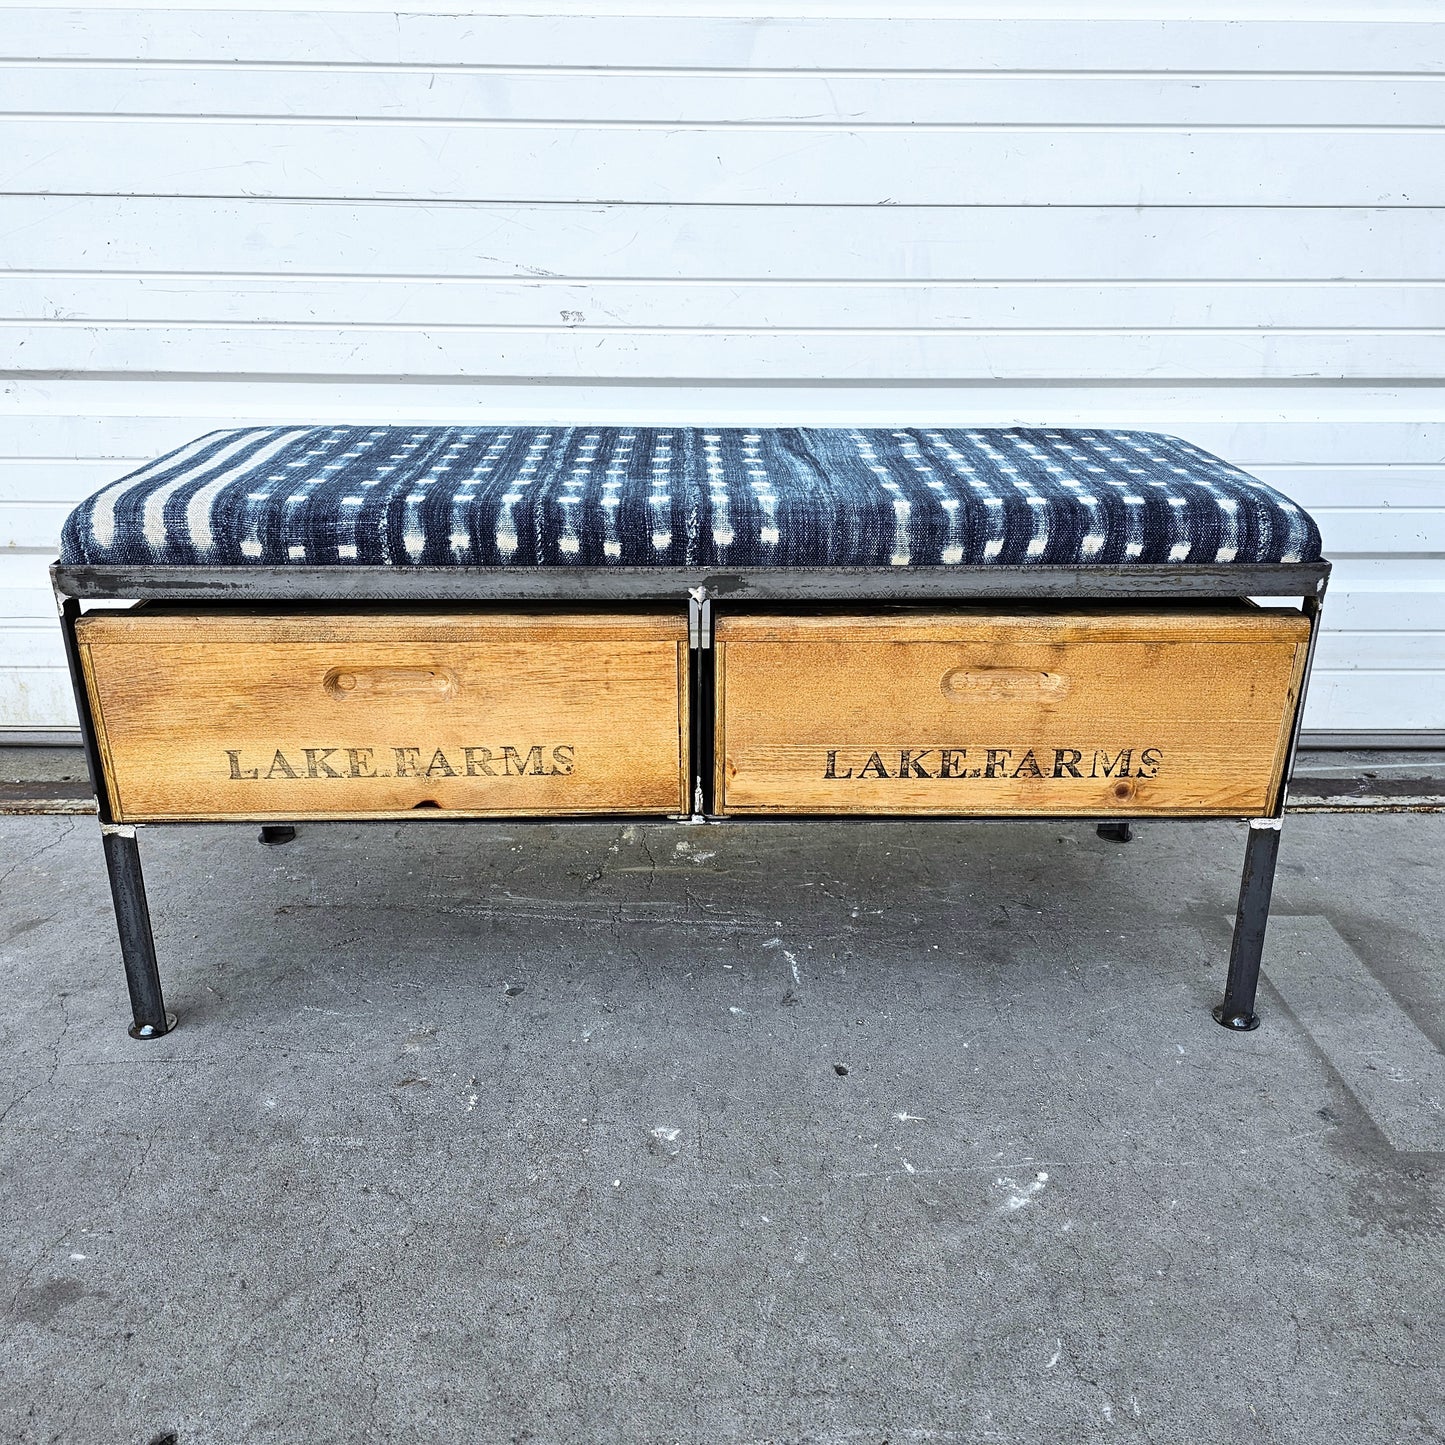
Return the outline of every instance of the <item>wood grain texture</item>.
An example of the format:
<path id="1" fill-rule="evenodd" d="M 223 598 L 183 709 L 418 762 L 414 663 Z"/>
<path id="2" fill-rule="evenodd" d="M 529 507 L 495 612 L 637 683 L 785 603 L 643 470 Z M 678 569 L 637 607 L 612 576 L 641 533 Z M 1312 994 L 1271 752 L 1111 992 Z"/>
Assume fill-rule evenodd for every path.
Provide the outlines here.
<path id="1" fill-rule="evenodd" d="M 1001 615 L 978 609 L 857 616 L 842 612 L 723 616 L 717 626 L 716 794 L 720 813 L 786 813 L 1129 816 L 1146 815 L 1256 816 L 1273 812 L 1305 659 L 1309 625 L 1301 614 L 1225 606 L 1216 608 L 1069 611 L 1042 608 Z"/>
<path id="2" fill-rule="evenodd" d="M 127 822 L 187 819 L 303 819 L 402 816 L 558 815 L 608 813 L 677 814 L 688 807 L 687 624 L 683 613 L 430 612 L 276 613 L 262 610 L 192 611 L 158 609 L 82 618 L 77 632 L 115 816 Z"/>

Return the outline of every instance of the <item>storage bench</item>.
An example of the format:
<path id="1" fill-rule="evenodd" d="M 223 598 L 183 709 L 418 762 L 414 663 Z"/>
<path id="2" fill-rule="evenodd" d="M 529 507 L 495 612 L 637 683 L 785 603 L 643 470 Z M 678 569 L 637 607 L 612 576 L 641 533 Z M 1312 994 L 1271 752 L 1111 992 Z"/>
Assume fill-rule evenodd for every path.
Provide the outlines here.
<path id="1" fill-rule="evenodd" d="M 1288 777 L 1328 572 L 1313 521 L 1280 493 L 1186 443 L 1150 434 L 1091 431 L 261 427 L 206 436 L 105 488 L 71 514 L 54 574 L 117 915 L 136 1038 L 168 1032 L 137 847 L 139 824 L 249 820 L 276 841 L 300 820 L 657 817 L 708 825 L 778 817 L 1087 818 L 1121 841 L 1137 817 L 1248 819 L 1248 848 L 1220 1023 L 1255 1028 L 1255 991 Z"/>

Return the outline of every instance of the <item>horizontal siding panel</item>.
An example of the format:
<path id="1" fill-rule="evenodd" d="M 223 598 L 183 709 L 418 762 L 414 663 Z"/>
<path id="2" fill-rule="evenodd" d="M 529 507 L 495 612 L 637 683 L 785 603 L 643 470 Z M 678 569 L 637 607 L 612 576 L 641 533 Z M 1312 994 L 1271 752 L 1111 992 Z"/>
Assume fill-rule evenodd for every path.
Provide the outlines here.
<path id="1" fill-rule="evenodd" d="M 54 559 L 53 552 L 42 554 L 17 554 L 0 551 L 0 619 L 29 621 L 40 620 L 53 624 L 58 614 L 48 575 L 48 567 Z M 0 696 L 5 689 L 0 686 Z"/>
<path id="2" fill-rule="evenodd" d="M 1114 426 L 1178 434 L 1246 468 L 1316 462 L 1340 466 L 1445 463 L 1445 387 L 1377 388 L 1328 386 L 1075 386 L 1005 385 L 976 389 L 947 386 L 758 385 L 709 388 L 696 384 L 617 385 L 505 382 L 432 386 L 350 380 L 177 378 L 112 380 L 82 376 L 62 380 L 13 378 L 0 393 L 0 444 L 10 455 L 54 458 L 151 457 L 212 429 L 255 423 L 355 421 L 404 423 L 822 425 L 1018 425 Z"/>
<path id="3" fill-rule="evenodd" d="M 1423 557 L 1407 556 L 1399 558 L 1389 557 L 1348 559 L 1338 567 L 1331 580 L 1331 586 L 1342 585 L 1357 593 L 1372 592 L 1384 595 L 1402 591 L 1419 592 L 1445 592 L 1445 557 Z"/>
<path id="4" fill-rule="evenodd" d="M 1076 125 L 1093 126 L 1439 126 L 1444 122 L 1436 77 L 1213 77 L 1206 80 L 1160 76 L 918 76 L 901 85 L 891 76 L 748 76 L 736 72 L 711 75 L 466 74 L 411 70 L 187 68 L 136 66 L 77 67 L 0 64 L 0 104 L 6 112 L 39 114 L 172 115 L 559 122 L 861 127 L 866 126 Z"/>
<path id="5" fill-rule="evenodd" d="M 1045 16 L 1011 19 L 974 16 L 927 18 L 833 14 L 811 18 L 730 17 L 662 13 L 630 16 L 426 14 L 397 9 L 344 11 L 324 7 L 255 11 L 91 6 L 66 9 L 35 7 L 0 11 L 0 58 L 297 63 L 427 66 L 828 70 L 1219 71 L 1438 73 L 1445 69 L 1445 26 L 1434 20 L 1384 22 L 1342 18 L 1197 19 L 1188 12 L 1167 19 Z"/>
<path id="6" fill-rule="evenodd" d="M 43 626 L 27 622 L 5 626 L 4 621 L 0 619 L 0 625 L 5 627 L 6 648 L 6 668 L 65 670 L 64 646 L 58 622 L 53 619 Z"/>
<path id="7" fill-rule="evenodd" d="M 0 729 L 35 730 L 77 726 L 75 707 L 68 674 L 63 669 L 4 666 L 0 674 Z"/>
<path id="8" fill-rule="evenodd" d="M 1315 666 L 1326 671 L 1445 671 L 1445 632 L 1407 631 L 1390 628 L 1367 632 L 1330 630 L 1323 631 L 1316 651 Z"/>
<path id="9" fill-rule="evenodd" d="M 1445 466 L 1417 467 L 1389 465 L 1338 467 L 1323 465 L 1306 465 L 1290 467 L 1255 466 L 1253 474 L 1273 485 L 1308 509 L 1445 507 Z"/>
<path id="10" fill-rule="evenodd" d="M 1429 379 L 1438 374 L 1444 334 L 1437 332 L 1210 331 L 1149 333 L 1063 332 L 791 332 L 513 330 L 257 327 L 0 323 L 0 347 L 28 374 L 76 371 L 242 375 L 303 374 L 326 376 L 439 378 L 552 377 L 690 380 L 809 379 L 885 381 L 902 375 L 919 380 L 1126 379 L 1291 379 L 1300 377 Z"/>
<path id="11" fill-rule="evenodd" d="M 947 207 L 765 207 L 594 205 L 514 206 L 470 203 L 428 207 L 420 227 L 416 209 L 404 201 L 370 202 L 100 196 L 7 196 L 0 236 L 0 268 L 22 271 L 142 271 L 533 278 L 899 280 L 1164 280 L 1329 281 L 1445 279 L 1441 240 L 1445 211 L 1429 209 L 1003 207 L 960 212 Z"/>
<path id="12" fill-rule="evenodd" d="M 1337 630 L 1353 631 L 1366 638 L 1383 633 L 1407 635 L 1419 630 L 1434 636 L 1434 645 L 1439 648 L 1435 665 L 1445 671 L 1445 597 L 1445 590 L 1428 588 L 1413 590 L 1408 579 L 1402 578 L 1400 587 L 1387 590 L 1355 590 L 1350 587 L 1347 563 L 1338 565 L 1332 579 L 1325 606 L 1325 635 L 1334 635 Z M 1369 655 L 1369 645 L 1362 642 L 1355 651 L 1362 660 Z"/>
<path id="13" fill-rule="evenodd" d="M 73 504 L 125 472 L 140 466 L 146 458 L 96 461 L 56 461 L 45 459 L 0 457 L 0 507 L 16 503 L 46 503 Z"/>
<path id="14" fill-rule="evenodd" d="M 1391 286 L 1318 285 L 1262 286 L 1132 282 L 1109 285 L 936 282 L 823 284 L 722 282 L 578 283 L 532 281 L 286 277 L 108 276 L 104 275 L 0 275 L 0 320 L 270 324 L 415 327 L 502 326 L 583 329 L 658 327 L 764 331 L 775 328 L 932 329 L 968 328 L 1247 329 L 1357 330 L 1445 328 L 1445 281 Z"/>
<path id="15" fill-rule="evenodd" d="M 1250 470 L 1270 463 L 1328 459 L 1341 464 L 1373 464 L 1385 459 L 1401 464 L 1418 463 L 1434 464 L 1445 460 L 1445 427 L 1422 389 L 1403 389 L 1396 398 L 1403 410 L 1420 407 L 1413 418 L 1385 419 L 1351 407 L 1346 392 L 1335 393 L 1341 412 L 1332 416 L 1328 410 L 1310 415 L 1291 398 L 1279 398 L 1275 417 L 1262 419 L 1255 414 L 1255 398 L 1236 394 L 1216 394 L 1216 415 L 1203 416 L 1186 409 L 1175 425 L 1197 443 Z"/>
<path id="16" fill-rule="evenodd" d="M 58 500 L 47 502 L 0 502 L 0 549 L 19 548 L 40 550 L 53 549 L 57 546 L 61 527 L 73 504 Z"/>
<path id="17" fill-rule="evenodd" d="M 994 205 L 1445 206 L 1445 132 L 1005 131 L 935 132 L 706 129 L 635 130 L 518 125 L 501 128 L 386 123 L 368 124 L 40 118 L 0 122 L 0 190 L 34 194 L 241 195 L 432 200 L 557 201 L 803 205 Z"/>
<path id="18" fill-rule="evenodd" d="M 1349 508 L 1314 508 L 1313 513 L 1320 527 L 1327 555 L 1335 557 L 1389 553 L 1445 554 L 1445 508 L 1422 509 L 1353 507 Z"/>
<path id="19" fill-rule="evenodd" d="M 1445 636 L 1445 555 L 1345 556 L 1334 565 L 1325 604 L 1326 630 L 1368 634 L 1424 632 L 1440 643 Z M 1363 643 L 1358 650 L 1358 666 L 1369 666 L 1370 647 Z M 1445 673 L 1445 644 L 1437 665 Z M 1445 729 L 1445 714 L 1433 725 Z"/>
<path id="20" fill-rule="evenodd" d="M 1337 670 L 1316 668 L 1311 677 L 1304 726 L 1320 731 L 1394 733 L 1440 731 L 1445 725 L 1445 671 Z"/>

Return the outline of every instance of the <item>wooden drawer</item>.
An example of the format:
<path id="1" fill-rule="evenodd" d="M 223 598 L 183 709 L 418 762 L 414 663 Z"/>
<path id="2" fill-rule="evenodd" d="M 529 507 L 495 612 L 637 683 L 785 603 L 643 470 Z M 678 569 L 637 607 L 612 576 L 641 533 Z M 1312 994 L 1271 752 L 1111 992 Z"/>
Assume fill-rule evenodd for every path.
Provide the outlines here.
<path id="1" fill-rule="evenodd" d="M 969 609 L 721 616 L 716 625 L 715 795 L 720 813 L 931 813 L 962 815 L 1265 815 L 1274 807 L 1307 652 L 1308 623 L 1303 615 L 1232 604 L 1185 609 Z"/>
<path id="2" fill-rule="evenodd" d="M 677 814 L 688 810 L 687 623 L 684 613 L 408 612 L 333 613 L 158 608 L 83 617 L 77 631 L 114 813 L 121 820 L 386 817 L 433 809 L 455 816 L 611 813 Z"/>

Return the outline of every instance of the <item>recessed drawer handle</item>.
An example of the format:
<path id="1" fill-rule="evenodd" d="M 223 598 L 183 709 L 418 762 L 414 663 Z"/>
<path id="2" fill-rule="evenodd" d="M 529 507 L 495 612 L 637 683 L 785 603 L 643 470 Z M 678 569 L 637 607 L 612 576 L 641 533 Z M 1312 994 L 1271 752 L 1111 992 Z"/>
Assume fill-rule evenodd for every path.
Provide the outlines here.
<path id="1" fill-rule="evenodd" d="M 355 668 L 332 668 L 325 676 L 323 685 L 330 695 L 340 698 L 362 698 L 383 696 L 444 697 L 456 692 L 456 676 L 447 669 L 392 667 L 359 667 Z"/>
<path id="2" fill-rule="evenodd" d="M 957 667 L 945 673 L 940 682 L 940 689 L 944 696 L 956 700 L 987 698 L 1024 698 L 1033 697 L 1045 700 L 1057 700 L 1066 697 L 1072 685 L 1067 675 L 1023 669 Z"/>

